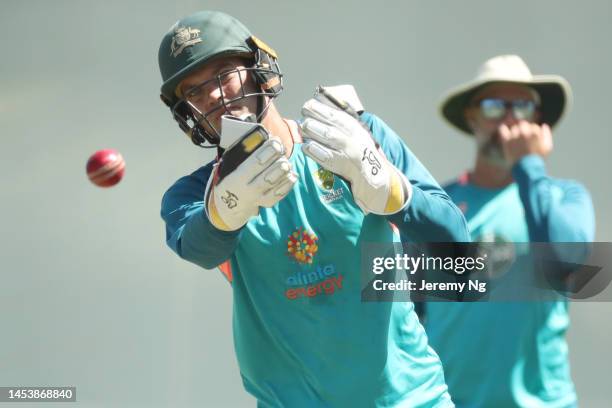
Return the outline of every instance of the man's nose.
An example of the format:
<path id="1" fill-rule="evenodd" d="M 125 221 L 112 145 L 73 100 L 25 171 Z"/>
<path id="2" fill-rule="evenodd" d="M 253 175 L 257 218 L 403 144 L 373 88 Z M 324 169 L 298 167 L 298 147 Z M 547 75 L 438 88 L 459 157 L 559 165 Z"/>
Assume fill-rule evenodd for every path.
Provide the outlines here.
<path id="1" fill-rule="evenodd" d="M 217 106 L 221 103 L 223 96 L 223 92 L 216 83 L 215 85 L 206 91 L 206 105 L 205 109 L 207 111 Z"/>
<path id="2" fill-rule="evenodd" d="M 518 124 L 519 120 L 514 116 L 512 109 L 506 109 L 505 112 L 502 122 L 503 123 L 510 127 L 511 126 Z"/>

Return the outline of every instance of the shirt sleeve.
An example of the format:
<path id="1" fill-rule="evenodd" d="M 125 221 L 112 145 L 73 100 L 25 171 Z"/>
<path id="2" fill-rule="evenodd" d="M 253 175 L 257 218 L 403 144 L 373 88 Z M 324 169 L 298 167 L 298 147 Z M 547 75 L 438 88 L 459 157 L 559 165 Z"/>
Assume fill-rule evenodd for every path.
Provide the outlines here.
<path id="1" fill-rule="evenodd" d="M 397 213 L 387 216 L 388 220 L 398 227 L 403 237 L 413 242 L 470 242 L 470 237 L 464 216 L 428 171 L 397 134 L 379 118 L 369 113 L 363 113 L 362 118 L 369 127 L 374 138 L 378 142 L 389 161 L 407 177 L 412 187 L 412 196 L 409 204 Z"/>
<path id="2" fill-rule="evenodd" d="M 178 255 L 182 258 L 206 269 L 211 269 L 217 266 L 229 258 L 236 248 L 239 238 L 240 230 L 229 232 L 219 230 L 212 225 L 205 214 L 203 198 L 206 184 L 211 173 L 213 164 L 212 162 L 192 174 L 178 180 L 163 196 L 161 206 L 161 216 L 166 226 L 166 241 L 168 246 Z"/>
<path id="3" fill-rule="evenodd" d="M 519 160 L 512 169 L 513 176 L 518 185 L 519 193 L 525 212 L 531 242 L 592 242 L 595 234 L 595 218 L 593 206 L 589 193 L 582 185 L 574 181 L 554 179 L 547 175 L 543 159 L 537 155 L 528 155 Z"/>

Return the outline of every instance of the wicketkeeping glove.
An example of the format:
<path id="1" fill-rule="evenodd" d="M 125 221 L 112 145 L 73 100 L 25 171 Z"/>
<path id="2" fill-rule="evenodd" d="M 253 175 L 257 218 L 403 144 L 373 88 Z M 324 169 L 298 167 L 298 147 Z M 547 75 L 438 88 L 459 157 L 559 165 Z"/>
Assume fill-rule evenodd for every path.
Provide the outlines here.
<path id="1" fill-rule="evenodd" d="M 215 164 L 212 175 L 209 179 L 205 192 L 206 214 L 213 225 L 220 230 L 231 231 L 237 230 L 246 224 L 251 217 L 258 215 L 260 207 L 271 207 L 287 195 L 297 180 L 297 176 L 292 170 L 292 166 L 284 155 L 284 148 L 280 141 L 273 139 L 269 139 L 264 143 L 233 171 L 217 184 L 219 163 Z"/>
<path id="2" fill-rule="evenodd" d="M 302 113 L 305 118 L 301 125 L 304 139 L 303 152 L 323 167 L 349 181 L 354 199 L 364 213 L 373 213 L 383 215 L 396 213 L 406 206 L 411 196 L 411 186 L 407 179 L 395 166 L 390 163 L 375 142 L 372 136 L 359 120 L 345 112 L 313 98 L 303 104 Z"/>

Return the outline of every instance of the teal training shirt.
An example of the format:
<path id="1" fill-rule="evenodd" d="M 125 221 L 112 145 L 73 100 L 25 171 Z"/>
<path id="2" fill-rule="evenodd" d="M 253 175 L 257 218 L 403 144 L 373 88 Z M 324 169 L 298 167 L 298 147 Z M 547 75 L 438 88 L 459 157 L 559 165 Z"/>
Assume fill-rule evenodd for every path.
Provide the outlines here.
<path id="1" fill-rule="evenodd" d="M 568 303 L 561 299 L 557 301 L 493 303 L 453 303 L 431 302 L 426 304 L 426 329 L 431 345 L 441 357 L 450 394 L 457 407 L 576 407 L 577 399 L 571 378 L 565 334 L 569 324 Z M 519 161 L 513 169 L 514 183 L 500 189 L 483 189 L 468 183 L 466 176 L 447 186 L 446 191 L 465 214 L 473 241 L 532 242 L 591 242 L 594 234 L 594 213 L 588 192 L 579 183 L 547 177 L 543 160 L 537 156 L 527 156 Z"/>
<path id="2" fill-rule="evenodd" d="M 209 269 L 229 259 L 232 273 L 234 344 L 244 385 L 263 407 L 452 407 L 439 359 L 428 345 L 426 335 L 414 312 L 412 303 L 401 302 L 373 303 L 361 302 L 360 245 L 364 242 L 393 242 L 394 234 L 389 222 L 393 222 L 407 236 L 423 241 L 434 235 L 441 241 L 464 241 L 469 239 L 465 220 L 458 209 L 397 135 L 375 116 L 366 113 L 361 116 L 392 163 L 407 175 L 413 188 L 411 204 L 393 216 L 364 215 L 354 201 L 347 183 L 304 155 L 299 144 L 295 145 L 290 160 L 299 179 L 289 195 L 271 208 L 264 208 L 238 232 L 220 232 L 211 226 L 202 210 L 205 185 L 212 169 L 212 163 L 180 180 L 167 191 L 162 202 L 162 217 L 166 221 L 168 245 L 183 258 Z"/>

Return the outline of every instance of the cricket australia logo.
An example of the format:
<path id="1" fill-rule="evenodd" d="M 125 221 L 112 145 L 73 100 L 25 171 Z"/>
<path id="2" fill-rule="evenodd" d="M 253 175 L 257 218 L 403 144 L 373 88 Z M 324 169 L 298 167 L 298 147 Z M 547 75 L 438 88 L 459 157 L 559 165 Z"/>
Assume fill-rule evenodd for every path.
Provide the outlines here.
<path id="1" fill-rule="evenodd" d="M 334 189 L 335 179 L 335 174 L 323 168 L 319 168 L 313 172 L 314 179 L 316 180 L 318 186 L 325 191 L 325 194 L 321 195 L 322 200 L 326 203 L 330 203 L 339 199 L 343 197 L 343 188 Z"/>
<path id="2" fill-rule="evenodd" d="M 187 47 L 193 45 L 202 41 L 200 34 L 200 30 L 189 27 L 176 27 L 174 30 L 174 34 L 171 45 L 171 54 L 176 57 Z"/>
<path id="3" fill-rule="evenodd" d="M 315 179 L 320 187 L 328 191 L 332 189 L 334 184 L 335 178 L 334 174 L 324 168 L 320 168 L 314 172 Z"/>
<path id="4" fill-rule="evenodd" d="M 488 257 L 487 268 L 487 277 L 492 278 L 499 279 L 506 273 L 515 262 L 519 254 L 516 253 L 516 246 L 512 241 L 501 235 L 491 232 L 484 232 L 477 237 L 474 241 L 478 245 L 476 250 L 479 257 Z"/>
<path id="5" fill-rule="evenodd" d="M 318 250 L 318 244 L 317 246 L 318 237 L 313 233 L 307 231 L 300 227 L 288 236 L 287 247 L 287 254 L 300 263 L 305 264 L 312 264 L 314 257 Z"/>

